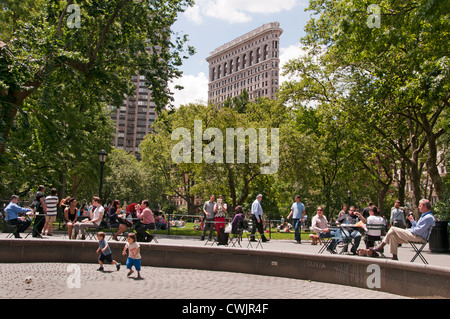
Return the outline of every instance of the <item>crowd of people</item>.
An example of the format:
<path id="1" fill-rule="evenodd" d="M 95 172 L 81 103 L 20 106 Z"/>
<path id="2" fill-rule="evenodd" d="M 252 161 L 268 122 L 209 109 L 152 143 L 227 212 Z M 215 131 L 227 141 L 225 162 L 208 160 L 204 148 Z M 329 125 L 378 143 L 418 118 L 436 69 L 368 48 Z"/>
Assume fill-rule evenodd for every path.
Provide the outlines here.
<path id="1" fill-rule="evenodd" d="M 323 214 L 323 208 L 319 206 L 312 221 L 312 229 L 316 234 L 319 239 L 328 238 L 333 238 L 327 249 L 333 253 L 339 243 L 344 243 L 343 252 L 346 252 L 350 243 L 352 244 L 351 253 L 356 254 L 363 235 L 367 249 L 374 253 L 384 253 L 384 246 L 389 245 L 393 260 L 398 260 L 398 247 L 402 244 L 413 242 L 425 242 L 428 238 L 429 231 L 435 224 L 435 218 L 431 211 L 431 205 L 430 201 L 426 199 L 419 200 L 419 211 L 421 215 L 416 223 L 413 213 L 409 213 L 406 219 L 404 211 L 400 207 L 400 201 L 396 201 L 394 206 L 391 210 L 389 223 L 387 223 L 385 218 L 381 216 L 377 208 L 371 203 L 361 213 L 356 210 L 355 206 L 351 206 L 347 211 L 347 205 L 343 205 L 343 209 L 338 215 L 336 225 L 347 224 L 353 227 L 331 227 L 327 219 Z M 388 230 L 383 239 L 382 238 L 383 232 Z M 375 247 L 376 241 L 380 241 L 380 244 Z"/>
<path id="2" fill-rule="evenodd" d="M 66 228 L 69 239 L 86 239 L 86 229 L 108 228 L 117 230 L 113 235 L 113 239 L 119 241 L 118 237 L 131 227 L 136 231 L 137 241 L 151 242 L 153 237 L 148 231 L 158 229 L 164 230 L 167 226 L 167 222 L 163 215 L 159 213 L 154 214 L 150 208 L 150 204 L 148 200 L 144 200 L 139 204 L 133 204 L 122 207 L 119 201 L 115 200 L 109 205 L 103 205 L 100 198 L 94 196 L 90 205 L 85 200 L 80 207 L 74 197 L 67 197 L 59 201 L 56 189 L 51 189 L 50 195 L 45 196 L 45 186 L 39 186 L 35 198 L 30 206 L 26 208 L 19 206 L 19 196 L 15 195 L 11 196 L 10 203 L 4 208 L 6 224 L 11 227 L 14 238 L 21 238 L 20 234 L 24 232 L 33 224 L 32 235 L 36 238 L 40 238 L 53 235 L 53 225 L 56 220 L 58 205 L 63 212 L 62 217 L 63 226 Z"/>
<path id="3" fill-rule="evenodd" d="M 360 243 L 363 238 L 367 249 L 376 252 L 383 253 L 385 245 L 389 245 L 393 259 L 397 259 L 398 246 L 409 241 L 420 242 L 426 240 L 430 227 L 434 226 L 434 217 L 431 211 L 431 203 L 423 198 L 419 203 L 420 219 L 416 222 L 412 213 L 406 214 L 400 206 L 400 201 L 396 201 L 390 212 L 389 224 L 384 216 L 380 216 L 378 208 L 371 203 L 360 212 L 355 207 L 344 204 L 334 223 L 328 221 L 321 206 L 317 207 L 316 213 L 311 222 L 312 233 L 310 237 L 312 244 L 321 243 L 321 239 L 332 238 L 328 250 L 334 253 L 337 245 L 343 244 L 343 252 L 347 252 L 350 245 L 350 253 L 357 254 Z M 150 231 L 157 229 L 166 229 L 167 222 L 163 215 L 153 214 L 148 200 L 144 200 L 140 203 L 122 207 L 117 199 L 105 208 L 100 198 L 94 196 L 90 205 L 84 202 L 81 208 L 78 207 L 76 199 L 69 197 L 59 202 L 59 206 L 64 210 L 63 221 L 68 233 L 69 239 L 86 238 L 86 229 L 99 229 L 104 222 L 106 227 L 117 230 L 111 237 L 115 240 L 133 225 L 136 235 L 136 241 L 151 242 L 153 237 Z M 20 234 L 30 227 L 34 216 L 33 237 L 51 236 L 58 209 L 57 189 L 51 189 L 50 195 L 45 196 L 45 186 L 39 186 L 36 196 L 29 208 L 19 207 L 19 196 L 13 195 L 5 210 L 5 221 L 12 227 L 15 238 L 21 238 Z M 208 235 L 208 239 L 212 240 L 215 231 L 217 243 L 222 246 L 228 244 L 228 235 L 236 233 L 248 228 L 245 223 L 246 219 L 242 206 L 237 206 L 230 227 L 230 231 L 226 230 L 226 216 L 228 207 L 221 195 L 215 202 L 215 195 L 211 195 L 209 199 L 203 206 L 203 217 L 198 229 L 202 230 L 201 241 Z M 287 218 L 292 224 L 283 219 L 278 229 L 279 232 L 294 232 L 295 242 L 301 244 L 301 226 L 306 217 L 306 210 L 300 196 L 296 195 Z M 250 240 L 255 241 L 256 231 L 260 234 L 262 242 L 267 242 L 264 231 L 265 221 L 261 204 L 263 195 L 259 194 L 252 204 L 249 218 L 251 222 Z M 172 226 L 183 227 L 185 222 L 181 219 Z M 348 224 L 353 227 L 337 227 Z M 377 241 L 382 242 L 375 247 Z M 380 238 L 385 234 L 384 239 Z"/>

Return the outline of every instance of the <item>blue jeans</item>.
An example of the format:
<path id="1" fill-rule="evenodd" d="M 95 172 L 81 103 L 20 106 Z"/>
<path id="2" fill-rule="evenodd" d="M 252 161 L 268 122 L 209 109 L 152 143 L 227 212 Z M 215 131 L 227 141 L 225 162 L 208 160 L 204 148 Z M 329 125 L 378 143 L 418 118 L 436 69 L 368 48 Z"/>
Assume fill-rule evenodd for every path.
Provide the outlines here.
<path id="1" fill-rule="evenodd" d="M 295 240 L 298 242 L 302 241 L 301 240 L 301 219 L 293 219 L 293 225 L 295 232 Z"/>
<path id="2" fill-rule="evenodd" d="M 338 229 L 331 229 L 330 232 L 326 233 L 321 233 L 319 237 L 322 238 L 333 238 L 328 248 L 329 250 L 334 251 L 336 247 L 338 242 L 342 241 L 342 235 L 340 230 Z"/>
<path id="3" fill-rule="evenodd" d="M 361 233 L 356 230 L 344 230 L 343 233 L 343 238 L 346 242 L 348 244 L 350 243 L 353 238 L 353 243 L 351 251 L 355 253 L 358 248 L 362 237 Z"/>

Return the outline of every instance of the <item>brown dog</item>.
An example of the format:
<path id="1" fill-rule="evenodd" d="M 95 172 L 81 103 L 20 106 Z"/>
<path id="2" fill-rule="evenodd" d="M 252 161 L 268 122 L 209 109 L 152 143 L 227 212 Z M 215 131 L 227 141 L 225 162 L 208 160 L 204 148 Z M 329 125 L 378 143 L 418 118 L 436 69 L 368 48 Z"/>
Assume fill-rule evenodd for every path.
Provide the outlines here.
<path id="1" fill-rule="evenodd" d="M 309 237 L 311 239 L 312 243 L 312 245 L 317 245 L 319 243 L 321 245 L 322 245 L 322 241 L 320 237 L 319 236 L 314 234 L 310 234 Z"/>

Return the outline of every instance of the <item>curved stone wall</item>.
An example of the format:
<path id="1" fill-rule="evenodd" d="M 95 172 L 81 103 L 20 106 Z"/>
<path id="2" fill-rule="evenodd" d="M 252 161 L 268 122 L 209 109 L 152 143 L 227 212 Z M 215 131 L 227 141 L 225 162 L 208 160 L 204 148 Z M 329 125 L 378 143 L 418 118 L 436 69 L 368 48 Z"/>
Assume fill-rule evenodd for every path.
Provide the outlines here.
<path id="1" fill-rule="evenodd" d="M 441 267 L 393 261 L 385 259 L 354 258 L 343 256 L 297 253 L 257 250 L 249 250 L 219 247 L 205 247 L 179 246 L 155 244 L 141 244 L 142 265 L 146 266 L 224 271 L 293 278 L 351 286 L 382 291 L 410 297 L 429 298 L 450 298 L 450 269 Z M 0 244 L 0 263 L 7 263 L 50 262 L 73 263 L 95 263 L 98 243 L 90 241 L 62 241 L 11 240 L 1 239 Z M 124 243 L 111 242 L 114 259 L 125 262 L 126 257 L 121 255 Z"/>

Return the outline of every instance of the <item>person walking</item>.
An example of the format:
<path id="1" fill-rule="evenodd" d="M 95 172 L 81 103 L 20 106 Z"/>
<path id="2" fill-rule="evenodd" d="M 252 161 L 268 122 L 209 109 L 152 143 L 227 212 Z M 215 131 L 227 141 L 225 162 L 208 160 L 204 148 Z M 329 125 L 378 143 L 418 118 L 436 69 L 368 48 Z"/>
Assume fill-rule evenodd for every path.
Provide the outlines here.
<path id="1" fill-rule="evenodd" d="M 255 238 L 255 234 L 257 230 L 260 233 L 262 241 L 265 242 L 270 241 L 265 237 L 264 233 L 263 224 L 263 212 L 261 204 L 261 201 L 263 196 L 262 194 L 258 194 L 255 201 L 253 203 L 251 207 L 251 216 L 252 222 L 251 241 L 256 241 Z"/>
<path id="2" fill-rule="evenodd" d="M 305 208 L 304 204 L 300 201 L 300 195 L 296 195 L 295 197 L 295 201 L 292 205 L 291 207 L 291 211 L 287 218 L 288 219 L 292 218 L 292 223 L 294 228 L 295 234 L 294 236 L 296 243 L 301 244 L 301 227 L 302 221 L 305 215 Z"/>
<path id="3" fill-rule="evenodd" d="M 390 224 L 392 226 L 394 226 L 399 228 L 406 229 L 406 224 L 405 215 L 404 211 L 400 208 L 400 202 L 401 201 L 397 200 L 394 205 L 395 206 L 391 209 Z"/>

